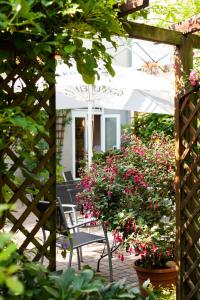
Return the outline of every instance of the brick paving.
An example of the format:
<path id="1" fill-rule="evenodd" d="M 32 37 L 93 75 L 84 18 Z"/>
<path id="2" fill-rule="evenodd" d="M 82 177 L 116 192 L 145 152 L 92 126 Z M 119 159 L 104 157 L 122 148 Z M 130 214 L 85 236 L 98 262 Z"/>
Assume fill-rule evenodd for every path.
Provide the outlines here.
<path id="1" fill-rule="evenodd" d="M 114 281 L 124 280 L 127 284 L 133 284 L 133 286 L 138 286 L 137 276 L 133 267 L 133 263 L 136 258 L 134 255 L 124 254 L 125 258 L 123 262 L 118 259 L 117 254 L 113 254 L 112 262 L 113 268 L 113 277 Z M 97 262 L 103 250 L 103 245 L 95 243 L 82 247 L 83 257 L 83 261 L 80 266 L 89 265 L 96 272 Z M 101 260 L 100 267 L 100 272 L 96 273 L 104 277 L 106 281 L 109 281 L 109 275 L 108 260 L 107 256 Z M 61 251 L 59 249 L 57 252 L 57 268 L 62 269 L 67 267 L 68 259 L 63 259 L 61 255 Z M 78 271 L 76 250 L 74 251 L 72 263 L 72 267 Z M 89 230 L 91 233 L 100 234 L 102 233 L 99 230 L 93 228 Z M 109 239 L 112 244 L 112 237 L 110 233 Z"/>
<path id="2" fill-rule="evenodd" d="M 132 266 L 134 261 L 137 258 L 133 255 L 124 254 L 125 258 L 123 262 L 119 260 L 116 254 L 113 254 L 112 262 L 113 266 L 113 273 L 114 281 L 124 280 L 125 282 L 134 286 L 138 286 L 137 276 Z M 83 261 L 81 265 L 82 267 L 85 265 L 89 265 L 92 269 L 96 271 L 97 262 L 103 249 L 103 244 L 94 243 L 89 245 L 82 247 L 83 255 Z M 64 259 L 61 254 L 61 250 L 58 248 L 56 257 L 57 267 L 58 270 L 66 270 L 68 263 L 68 256 Z M 100 272 L 96 274 L 98 274 L 105 278 L 106 281 L 108 281 L 109 277 L 108 258 L 106 257 L 101 260 L 100 267 Z M 34 227 L 37 221 L 36 216 L 32 214 L 32 215 L 27 218 L 23 224 L 25 226 L 26 230 L 30 232 Z M 14 238 L 15 242 L 20 245 L 25 239 L 24 235 L 19 231 L 15 233 Z M 74 251 L 72 263 L 72 267 L 78 272 L 77 265 L 77 260 L 76 251 Z M 89 229 L 91 233 L 102 234 L 99 227 L 95 227 Z M 17 209 L 15 216 L 20 218 L 21 213 L 26 207 L 20 207 L 20 210 Z M 42 233 L 40 229 L 37 234 L 37 238 L 41 243 L 42 237 Z M 8 231 L 11 229 L 11 224 L 8 223 L 5 230 Z M 111 245 L 113 238 L 111 234 L 109 234 L 109 238 Z M 33 249 L 34 245 L 29 244 L 28 249 Z M 84 230 L 89 230 L 85 228 Z"/>

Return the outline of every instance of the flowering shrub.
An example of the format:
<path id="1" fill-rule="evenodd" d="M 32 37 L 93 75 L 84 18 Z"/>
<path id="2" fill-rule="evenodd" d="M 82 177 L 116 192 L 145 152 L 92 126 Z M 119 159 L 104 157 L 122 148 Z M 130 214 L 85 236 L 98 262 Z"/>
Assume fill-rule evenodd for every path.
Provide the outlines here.
<path id="1" fill-rule="evenodd" d="M 83 172 L 81 179 L 81 184 L 83 188 L 83 192 L 79 193 L 77 198 L 83 207 L 83 211 L 86 216 L 91 216 L 98 217 L 105 221 L 109 230 L 112 230 L 116 243 L 120 243 L 119 259 L 124 260 L 123 251 L 140 255 L 141 265 L 151 268 L 163 266 L 167 260 L 172 260 L 174 256 L 175 225 L 174 188 L 174 152 L 173 145 L 163 136 L 153 136 L 146 147 L 136 136 L 124 136 L 121 150 L 108 152 L 104 160 L 100 160 L 92 165 L 90 172 Z"/>

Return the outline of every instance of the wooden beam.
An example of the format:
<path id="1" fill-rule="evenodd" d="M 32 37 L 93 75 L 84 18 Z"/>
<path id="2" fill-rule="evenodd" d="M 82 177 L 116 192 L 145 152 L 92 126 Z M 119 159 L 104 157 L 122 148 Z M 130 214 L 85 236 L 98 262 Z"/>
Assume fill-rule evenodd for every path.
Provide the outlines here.
<path id="1" fill-rule="evenodd" d="M 200 14 L 197 14 L 189 19 L 178 23 L 171 26 L 168 28 L 170 29 L 184 33 L 184 34 L 189 33 L 193 33 L 199 31 L 200 31 Z"/>
<path id="2" fill-rule="evenodd" d="M 149 0 L 125 0 L 124 3 L 119 6 L 117 5 L 119 4 L 114 5 L 114 8 L 119 8 L 120 10 L 118 14 L 119 17 L 122 17 L 135 12 L 144 8 L 148 6 L 149 4 Z"/>
<path id="3" fill-rule="evenodd" d="M 184 35 L 180 32 L 175 31 L 167 29 L 164 29 L 156 27 L 138 23 L 130 22 L 123 22 L 123 24 L 124 28 L 128 34 L 129 38 L 134 38 L 144 40 L 172 45 L 177 46 L 181 45 Z M 192 43 L 194 48 L 196 48 L 200 49 L 200 37 L 196 35 L 192 34 L 188 37 L 190 39 Z"/>

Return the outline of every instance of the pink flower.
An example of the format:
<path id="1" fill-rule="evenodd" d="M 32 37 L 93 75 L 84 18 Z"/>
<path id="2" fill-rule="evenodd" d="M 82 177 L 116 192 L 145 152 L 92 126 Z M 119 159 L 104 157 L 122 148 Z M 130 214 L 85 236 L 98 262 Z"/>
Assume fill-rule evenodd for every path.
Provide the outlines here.
<path id="1" fill-rule="evenodd" d="M 123 241 L 123 237 L 122 234 L 121 234 L 118 232 L 114 234 L 114 239 L 117 243 L 121 243 Z"/>
<path id="2" fill-rule="evenodd" d="M 108 190 L 107 194 L 109 198 L 110 197 L 111 197 L 113 193 L 111 192 L 113 191 Z"/>
<path id="3" fill-rule="evenodd" d="M 133 248 L 130 246 L 128 250 L 128 251 L 131 255 L 133 252 Z"/>
<path id="4" fill-rule="evenodd" d="M 132 192 L 131 191 L 127 186 L 124 191 L 127 195 L 128 194 Z"/>
<path id="5" fill-rule="evenodd" d="M 198 78 L 199 80 L 197 72 L 194 70 L 193 69 L 190 73 L 189 78 L 190 83 L 192 86 L 196 86 L 198 82 Z"/>
<path id="6" fill-rule="evenodd" d="M 125 150 L 125 146 L 123 144 L 121 148 L 122 152 L 126 151 Z"/>
<path id="7" fill-rule="evenodd" d="M 166 253 L 167 256 L 171 256 L 171 251 L 169 250 L 167 250 Z"/>
<path id="8" fill-rule="evenodd" d="M 123 263 L 124 259 L 124 255 L 122 253 L 120 259 Z"/>
<path id="9" fill-rule="evenodd" d="M 153 242 L 152 245 L 151 249 L 153 254 L 156 252 L 157 248 Z"/>
<path id="10" fill-rule="evenodd" d="M 153 206 L 153 204 L 151 199 L 150 201 L 149 206 L 152 210 Z"/>

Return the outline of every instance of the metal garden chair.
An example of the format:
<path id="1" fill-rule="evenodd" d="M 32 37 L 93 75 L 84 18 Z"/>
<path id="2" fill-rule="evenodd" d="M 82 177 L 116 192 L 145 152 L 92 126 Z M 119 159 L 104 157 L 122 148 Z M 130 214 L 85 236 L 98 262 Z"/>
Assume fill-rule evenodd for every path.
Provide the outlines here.
<path id="1" fill-rule="evenodd" d="M 106 228 L 102 222 L 102 226 L 103 232 L 102 236 L 90 233 L 83 231 L 82 227 L 86 224 L 90 222 L 90 220 L 85 221 L 81 223 L 69 224 L 65 216 L 67 212 L 64 212 L 64 207 L 59 197 L 57 198 L 60 212 L 59 217 L 60 219 L 58 223 L 61 228 L 60 234 L 57 240 L 57 246 L 61 248 L 65 247 L 70 251 L 68 268 L 70 267 L 72 262 L 73 250 L 75 249 L 77 250 L 78 264 L 78 268 L 81 269 L 81 262 L 80 251 L 81 247 L 94 243 L 104 243 L 104 248 L 103 253 L 100 257 L 97 263 L 97 271 L 99 271 L 99 266 L 100 262 L 103 257 L 108 256 L 109 272 L 110 282 L 114 281 L 113 280 L 112 257 Z M 104 254 L 106 248 L 108 253 Z M 81 230 L 75 230 L 81 228 Z"/>
<path id="2" fill-rule="evenodd" d="M 74 181 L 71 171 L 65 171 L 64 173 L 63 171 L 63 176 L 64 182 L 73 182 Z"/>
<path id="3" fill-rule="evenodd" d="M 57 219 L 56 224 L 57 237 L 56 241 L 56 245 L 58 248 L 65 249 L 69 251 L 69 257 L 68 268 L 71 267 L 72 259 L 74 250 L 78 251 L 77 252 L 78 266 L 79 271 L 81 268 L 81 257 L 80 253 L 81 247 L 94 243 L 102 243 L 104 246 L 103 251 L 99 258 L 97 262 L 97 271 L 99 271 L 100 263 L 101 259 L 108 255 L 109 273 L 109 278 L 111 283 L 113 280 L 112 257 L 106 228 L 102 222 L 102 235 L 98 235 L 86 232 L 84 232 L 82 227 L 90 221 L 90 220 L 85 221 L 81 223 L 71 223 L 71 219 L 73 219 L 73 217 L 66 218 L 66 214 L 70 215 L 74 214 L 74 205 L 68 204 L 62 204 L 60 197 L 57 197 L 56 210 Z M 48 201 L 40 201 L 37 206 L 38 210 L 43 213 L 48 209 L 49 203 Z M 46 240 L 46 231 L 48 231 L 48 224 L 45 224 L 42 228 L 44 243 Z M 81 228 L 81 231 L 78 230 Z M 104 252 L 107 250 L 107 253 Z"/>

